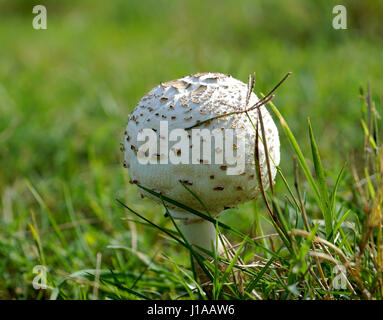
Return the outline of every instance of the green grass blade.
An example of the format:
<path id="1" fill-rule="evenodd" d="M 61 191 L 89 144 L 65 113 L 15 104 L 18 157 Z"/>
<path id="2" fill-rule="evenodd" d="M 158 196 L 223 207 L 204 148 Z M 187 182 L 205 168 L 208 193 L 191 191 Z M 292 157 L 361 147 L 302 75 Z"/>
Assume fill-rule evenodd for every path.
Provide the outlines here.
<path id="1" fill-rule="evenodd" d="M 314 136 L 311 124 L 310 119 L 308 119 L 309 132 L 313 159 L 317 181 L 318 181 L 320 196 L 322 213 L 325 221 L 326 235 L 328 240 L 332 234 L 332 211 L 330 207 L 329 194 L 326 179 L 319 152 Z"/>
<path id="2" fill-rule="evenodd" d="M 313 192 L 315 198 L 318 204 L 321 205 L 320 195 L 318 187 L 316 184 L 314 179 L 306 162 L 302 152 L 294 136 L 287 123 L 279 111 L 274 104 L 270 100 L 269 104 L 278 118 L 279 118 L 280 122 L 285 133 L 293 150 L 297 157 L 298 162 Z"/>
<path id="3" fill-rule="evenodd" d="M 275 259 L 274 257 L 271 257 L 264 267 L 262 269 L 258 274 L 248 285 L 244 291 L 250 293 L 255 287 L 259 281 L 269 268 Z"/>
<path id="4" fill-rule="evenodd" d="M 220 292 L 226 279 L 233 269 L 234 266 L 239 257 L 239 255 L 240 253 L 247 241 L 247 238 L 244 238 L 240 246 L 236 252 L 232 260 L 229 265 L 226 269 L 224 273 L 220 283 L 219 284 L 219 288 L 218 292 Z"/>

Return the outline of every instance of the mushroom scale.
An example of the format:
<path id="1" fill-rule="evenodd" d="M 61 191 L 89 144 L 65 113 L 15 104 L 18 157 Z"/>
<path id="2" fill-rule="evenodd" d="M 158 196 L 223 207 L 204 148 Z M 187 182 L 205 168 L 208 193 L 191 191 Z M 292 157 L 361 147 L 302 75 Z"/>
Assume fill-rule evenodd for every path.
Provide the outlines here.
<path id="1" fill-rule="evenodd" d="M 152 129 L 155 133 L 160 144 L 166 137 L 160 137 L 160 121 L 167 121 L 169 133 L 174 129 L 185 129 L 209 119 L 236 111 L 241 111 L 252 106 L 259 100 L 255 94 L 251 93 L 248 105 L 246 105 L 248 86 L 244 83 L 228 75 L 219 73 L 199 73 L 175 80 L 159 84 L 141 99 L 130 116 L 126 129 L 122 149 L 124 153 L 124 167 L 128 168 L 132 183 L 137 183 L 197 210 L 205 211 L 199 201 L 181 184 L 184 184 L 199 197 L 211 215 L 216 216 L 226 209 L 256 198 L 260 191 L 255 173 L 254 151 L 255 147 L 255 130 L 245 113 L 230 115 L 201 124 L 197 129 L 221 130 L 234 129 L 239 139 L 243 139 L 245 147 L 244 162 L 244 170 L 240 170 L 233 175 L 227 175 L 227 169 L 236 166 L 226 162 L 225 157 L 223 163 L 215 164 L 214 160 L 216 156 L 225 151 L 216 146 L 213 138 L 211 146 L 211 159 L 199 159 L 199 163 L 191 165 L 191 155 L 194 147 L 191 139 L 189 139 L 190 160 L 189 164 L 159 163 L 160 159 L 166 159 L 171 152 L 181 156 L 181 150 L 172 147 L 176 142 L 168 142 L 168 152 L 148 155 L 157 159 L 158 163 L 150 164 L 141 164 L 138 160 L 138 152 L 141 142 L 137 141 L 138 133 L 144 128 Z M 270 159 L 271 175 L 274 180 L 276 173 L 276 168 L 280 160 L 280 145 L 278 131 L 268 111 L 263 105 L 260 109 L 262 116 Z M 269 181 L 264 147 L 260 137 L 259 142 L 259 156 L 262 180 L 265 190 L 269 185 Z M 173 217 L 177 219 L 183 219 L 191 222 L 198 217 L 177 207 L 167 204 Z M 254 109 L 248 113 L 254 125 L 258 120 L 258 110 Z M 158 202 L 159 199 L 144 191 L 144 195 Z M 235 142 L 233 148 L 237 147 Z"/>

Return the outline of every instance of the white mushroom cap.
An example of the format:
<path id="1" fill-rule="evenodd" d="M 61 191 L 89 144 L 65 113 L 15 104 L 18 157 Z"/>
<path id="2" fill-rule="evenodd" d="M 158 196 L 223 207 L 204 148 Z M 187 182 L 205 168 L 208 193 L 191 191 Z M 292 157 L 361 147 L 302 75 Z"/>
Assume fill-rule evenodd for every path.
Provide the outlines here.
<path id="1" fill-rule="evenodd" d="M 143 142 L 137 142 L 138 133 L 143 129 L 148 128 L 154 130 L 160 143 L 160 121 L 167 121 L 169 132 L 174 129 L 185 129 L 209 119 L 235 111 L 240 111 L 252 106 L 259 100 L 253 92 L 246 107 L 248 85 L 226 74 L 214 73 L 199 73 L 158 85 L 140 100 L 130 117 L 126 130 L 123 144 L 124 158 L 124 166 L 128 168 L 132 183 L 137 183 L 195 209 L 205 211 L 200 202 L 179 182 L 181 181 L 192 191 L 197 195 L 212 215 L 216 216 L 225 209 L 233 207 L 240 203 L 246 202 L 257 197 L 260 191 L 258 185 L 255 169 L 254 151 L 256 134 L 253 126 L 244 113 L 227 116 L 204 123 L 196 129 L 222 130 L 235 129 L 245 144 L 244 169 L 228 176 L 227 169 L 236 165 L 228 164 L 225 159 L 221 164 L 214 163 L 215 156 L 224 151 L 216 147 L 212 138 L 211 153 L 213 159 L 201 159 L 199 164 L 179 164 L 167 163 L 143 164 L 139 162 L 139 147 Z M 274 180 L 276 173 L 276 167 L 280 160 L 280 145 L 278 131 L 268 111 L 263 105 L 260 109 L 262 116 L 270 159 L 271 175 Z M 261 139 L 259 139 L 259 156 L 262 179 L 265 190 L 269 185 L 268 172 L 264 148 Z M 194 220 L 196 216 L 167 203 L 172 215 L 176 218 Z M 179 156 L 182 150 L 172 147 L 176 142 L 168 142 L 169 153 L 158 154 L 151 154 L 150 157 L 165 160 L 171 152 Z M 254 109 L 248 113 L 254 125 L 258 122 L 258 110 Z M 158 201 L 159 199 L 145 192 L 141 191 L 144 195 Z M 192 140 L 188 147 L 193 151 Z"/>

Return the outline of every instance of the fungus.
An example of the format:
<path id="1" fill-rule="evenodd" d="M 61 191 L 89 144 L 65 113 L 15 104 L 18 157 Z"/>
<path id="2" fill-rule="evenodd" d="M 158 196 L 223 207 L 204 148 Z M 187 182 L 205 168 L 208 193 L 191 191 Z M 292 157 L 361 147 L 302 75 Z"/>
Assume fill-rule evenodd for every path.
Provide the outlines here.
<path id="1" fill-rule="evenodd" d="M 132 183 L 137 183 L 146 188 L 157 191 L 165 196 L 206 214 L 206 208 L 211 216 L 217 217 L 226 209 L 256 198 L 259 192 L 258 181 L 255 177 L 254 159 L 255 137 L 253 124 L 258 123 L 259 112 L 262 117 L 268 149 L 267 155 L 262 140 L 257 143 L 263 188 L 266 190 L 269 186 L 268 169 L 273 182 L 277 171 L 276 167 L 280 161 L 279 140 L 278 131 L 270 115 L 263 104 L 247 112 L 253 123 L 247 121 L 247 114 L 242 112 L 260 101 L 254 93 L 250 92 L 246 84 L 228 75 L 217 73 L 199 73 L 158 85 L 141 100 L 150 99 L 150 107 L 142 111 L 147 121 L 136 124 L 130 121 L 126 127 L 124 143 L 124 161 L 130 165 L 129 172 Z M 165 121 L 170 133 L 174 129 L 190 129 L 203 125 L 203 130 L 217 131 L 224 135 L 226 131 L 233 128 L 244 142 L 245 150 L 240 148 L 240 140 L 215 147 L 215 137 L 211 141 L 211 154 L 216 156 L 206 161 L 192 162 L 192 155 L 189 154 L 189 163 L 161 163 L 159 160 L 145 164 L 140 163 L 135 151 L 141 145 L 137 138 L 139 130 L 150 128 L 159 138 L 161 120 L 159 112 L 163 113 L 162 117 L 170 119 Z M 166 203 L 169 211 L 173 218 L 180 221 L 180 227 L 187 241 L 197 249 L 199 247 L 211 251 L 217 250 L 220 255 L 224 256 L 223 245 L 220 240 L 216 244 L 217 234 L 214 224 L 170 203 Z M 242 158 L 245 166 L 237 170 L 235 174 L 228 174 L 233 165 L 223 156 L 227 153 L 226 145 L 231 146 L 233 153 Z M 184 150 L 178 145 L 172 149 L 171 141 L 167 141 L 169 150 L 178 156 L 184 156 L 184 151 L 200 152 L 199 147 L 191 148 L 191 141 Z M 145 191 L 140 190 L 147 197 L 161 203 L 160 199 Z M 162 107 L 165 101 L 171 105 L 167 110 Z M 223 158 L 223 162 L 217 163 L 216 158 Z M 199 154 L 193 159 L 202 159 Z M 194 103 L 198 95 L 198 104 Z M 193 194 L 198 195 L 198 202 Z M 219 120 L 213 117 L 218 114 Z M 188 112 L 188 118 L 183 115 Z"/>

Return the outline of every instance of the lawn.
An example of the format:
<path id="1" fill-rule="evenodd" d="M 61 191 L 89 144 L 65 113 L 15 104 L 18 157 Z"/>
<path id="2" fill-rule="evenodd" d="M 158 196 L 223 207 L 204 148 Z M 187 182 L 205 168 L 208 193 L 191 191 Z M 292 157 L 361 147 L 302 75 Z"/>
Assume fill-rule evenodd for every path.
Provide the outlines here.
<path id="1" fill-rule="evenodd" d="M 348 11 L 348 30 L 332 29 L 334 1 L 275 0 L 205 1 L 136 0 L 107 2 L 86 0 L 76 1 L 42 0 L 48 11 L 48 30 L 33 30 L 32 25 L 34 2 L 0 0 L 0 299 L 155 299 L 202 298 L 190 270 L 189 252 L 157 227 L 175 230 L 171 220 L 164 217 L 165 209 L 147 199 L 141 199 L 137 187 L 128 183 L 130 174 L 122 165 L 122 155 L 119 149 L 128 117 L 141 97 L 159 83 L 193 73 L 210 71 L 227 73 L 245 82 L 252 71 L 256 74 L 255 94 L 266 93 L 288 72 L 293 73 L 279 89 L 273 102 L 289 125 L 301 149 L 310 172 L 319 187 L 323 186 L 317 163 L 313 160 L 307 118 L 310 118 L 330 195 L 342 166 L 347 162 L 334 207 L 334 228 L 348 211 L 344 221 L 354 225 L 357 230 L 340 227 L 338 238 L 327 238 L 352 261 L 363 246 L 364 226 L 370 225 L 366 207 L 380 211 L 380 179 L 369 179 L 374 168 L 365 169 L 366 141 L 360 119 L 372 109 L 378 123 L 383 89 L 383 32 L 381 24 L 383 17 L 383 3 L 378 1 L 344 1 Z M 374 298 L 383 298 L 383 255 L 372 243 L 380 243 L 382 220 L 372 227 L 371 242 L 366 246 L 377 255 L 376 260 L 363 262 L 361 279 L 350 276 L 350 286 L 342 291 L 331 288 L 334 263 L 324 259 L 321 263 L 330 289 L 311 274 L 320 272 L 316 259 L 306 256 L 313 236 L 292 235 L 290 241 L 296 236 L 298 245 L 289 252 L 284 242 L 273 237 L 260 239 L 261 246 L 245 245 L 241 256 L 248 265 L 257 257 L 266 263 L 248 269 L 249 282 L 264 299 L 344 299 L 369 298 L 361 293 L 364 286 Z M 276 233 L 261 197 L 255 203 L 249 202 L 222 215 L 218 220 L 251 237 Z M 302 218 L 282 178 L 278 175 L 275 190 L 276 202 L 284 213 L 288 230 L 303 229 Z M 295 194 L 293 149 L 281 123 L 272 108 L 268 107 L 279 129 L 281 140 L 281 171 Z M 324 219 L 304 173 L 300 171 L 300 188 L 310 222 Z M 32 286 L 34 267 L 39 265 L 47 267 L 48 288 L 37 290 Z M 352 151 L 359 177 L 367 176 L 367 196 L 359 194 L 350 167 Z M 368 143 L 378 168 L 380 155 L 378 140 Z M 117 199 L 157 225 L 151 226 L 122 206 Z M 367 91 L 369 83 L 374 104 L 370 109 L 361 98 Z M 234 243 L 242 243 L 240 236 L 221 230 Z M 284 275 L 285 270 L 295 271 L 295 276 Z M 321 227 L 316 236 L 327 237 Z M 328 254 L 323 244 L 316 249 Z M 343 260 L 334 252 L 335 261 Z"/>

